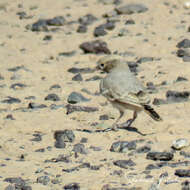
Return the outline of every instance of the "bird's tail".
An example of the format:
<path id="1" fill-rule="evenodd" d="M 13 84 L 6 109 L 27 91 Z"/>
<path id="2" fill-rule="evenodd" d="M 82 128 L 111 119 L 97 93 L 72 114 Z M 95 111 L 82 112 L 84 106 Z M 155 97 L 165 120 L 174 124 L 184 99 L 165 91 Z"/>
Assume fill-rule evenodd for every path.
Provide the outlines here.
<path id="1" fill-rule="evenodd" d="M 156 121 L 162 121 L 162 119 L 156 111 L 149 105 L 144 105 L 144 109 L 146 113 L 150 115 L 150 117 Z"/>

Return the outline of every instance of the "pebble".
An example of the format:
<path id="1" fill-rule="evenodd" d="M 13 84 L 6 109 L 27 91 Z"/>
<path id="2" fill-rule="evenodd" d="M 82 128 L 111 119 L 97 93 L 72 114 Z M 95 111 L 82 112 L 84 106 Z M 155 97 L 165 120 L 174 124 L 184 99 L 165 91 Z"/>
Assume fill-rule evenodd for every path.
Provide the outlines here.
<path id="1" fill-rule="evenodd" d="M 176 150 L 180 150 L 184 148 L 185 147 L 189 146 L 189 143 L 187 139 L 181 138 L 182 139 L 178 139 L 174 141 L 173 140 L 172 147 L 173 148 Z"/>
<path id="2" fill-rule="evenodd" d="M 66 130 L 68 129 L 64 130 L 60 130 L 56 131 L 55 130 L 54 137 L 57 141 L 61 141 L 60 140 L 64 142 L 74 142 L 75 138 L 75 136 L 72 130 Z"/>
<path id="3" fill-rule="evenodd" d="M 86 149 L 85 148 L 84 144 L 79 143 L 74 145 L 73 150 L 75 153 L 86 154 L 88 153 Z"/>
<path id="4" fill-rule="evenodd" d="M 148 152 L 146 158 L 147 159 L 154 160 L 167 161 L 172 160 L 174 155 L 172 154 L 174 153 L 168 152 Z"/>
<path id="5" fill-rule="evenodd" d="M 109 116 L 104 114 L 105 115 L 101 115 L 99 118 L 99 120 L 109 120 Z"/>
<path id="6" fill-rule="evenodd" d="M 168 102 L 166 100 L 158 98 L 154 98 L 153 103 L 153 105 L 158 105 L 167 104 Z"/>
<path id="7" fill-rule="evenodd" d="M 83 81 L 82 75 L 79 73 L 75 75 L 72 79 L 74 81 Z"/>
<path id="8" fill-rule="evenodd" d="M 119 7 L 115 8 L 115 9 L 118 14 L 128 14 L 128 15 L 136 13 L 142 13 L 148 11 L 148 9 L 145 5 L 141 4 L 129 4 Z"/>
<path id="9" fill-rule="evenodd" d="M 5 119 L 14 120 L 15 120 L 15 119 L 12 114 L 7 114 L 9 115 L 6 115 Z"/>
<path id="10" fill-rule="evenodd" d="M 114 164 L 115 165 L 121 168 L 128 169 L 128 168 L 136 165 L 131 159 L 127 160 L 118 160 L 113 162 Z"/>
<path id="11" fill-rule="evenodd" d="M 133 150 L 136 149 L 136 145 L 135 141 L 128 141 L 130 142 L 126 141 L 116 141 L 118 142 L 114 142 L 111 146 L 110 151 L 112 152 L 116 152 L 125 153 L 129 151 L 129 150 Z"/>
<path id="12" fill-rule="evenodd" d="M 181 91 L 183 92 L 173 91 L 170 90 L 166 92 L 166 97 L 168 102 L 178 102 L 187 101 L 189 97 L 190 93 L 189 91 Z"/>
<path id="13" fill-rule="evenodd" d="M 87 102 L 91 100 L 86 98 L 83 96 L 83 95 L 77 92 L 72 92 L 68 97 L 67 102 L 71 104 L 75 104 L 81 102 Z"/>
<path id="14" fill-rule="evenodd" d="M 176 82 L 187 81 L 188 81 L 188 79 L 184 77 L 180 76 L 178 76 L 176 80 Z"/>
<path id="15" fill-rule="evenodd" d="M 126 19 L 125 25 L 131 25 L 135 24 L 135 21 L 132 19 L 128 19 L 127 21 Z"/>
<path id="16" fill-rule="evenodd" d="M 52 36 L 50 35 L 45 35 L 43 39 L 44 41 L 48 41 L 52 40 Z"/>
<path id="17" fill-rule="evenodd" d="M 60 89 L 61 87 L 59 84 L 55 84 L 51 86 L 50 89 L 51 90 L 56 89 Z"/>
<path id="18" fill-rule="evenodd" d="M 46 108 L 48 107 L 44 104 L 40 104 L 32 102 L 31 101 L 28 105 L 28 109 L 39 109 Z"/>
<path id="19" fill-rule="evenodd" d="M 143 58 L 139 58 L 137 61 L 137 63 L 141 63 L 139 64 L 146 62 L 150 62 L 154 61 L 154 58 L 152 57 L 141 57 Z"/>
<path id="20" fill-rule="evenodd" d="M 96 27 L 93 34 L 95 37 L 103 36 L 107 34 L 107 32 L 105 30 L 104 26 L 100 25 L 101 26 Z"/>
<path id="21" fill-rule="evenodd" d="M 90 113 L 88 112 L 94 112 L 100 110 L 96 107 L 92 107 L 82 106 L 77 106 L 69 104 L 66 105 L 67 111 L 66 113 L 67 115 L 72 113 L 73 112 L 77 111 L 82 112 L 80 111 L 86 112 Z"/>
<path id="22" fill-rule="evenodd" d="M 94 23 L 97 19 L 96 17 L 91 14 L 88 14 L 84 16 L 79 18 L 78 22 L 82 25 L 89 25 Z"/>
<path id="23" fill-rule="evenodd" d="M 140 147 L 135 151 L 138 153 L 146 153 L 150 151 L 151 149 L 151 147 L 146 145 L 145 145 L 141 147 Z"/>
<path id="24" fill-rule="evenodd" d="M 5 178 L 4 181 L 9 183 L 14 184 L 18 186 L 25 186 L 26 185 L 25 180 L 24 180 L 20 177 L 11 177 L 9 178 Z"/>
<path id="25" fill-rule="evenodd" d="M 59 53 L 59 56 L 71 57 L 75 55 L 76 53 L 76 51 L 70 51 L 66 52 L 63 52 Z"/>
<path id="26" fill-rule="evenodd" d="M 41 176 L 39 177 L 38 177 L 36 181 L 38 182 L 36 183 L 42 183 L 40 184 L 46 185 L 50 182 L 50 178 L 47 176 Z"/>
<path id="27" fill-rule="evenodd" d="M 175 175 L 177 175 L 179 177 L 190 177 L 190 170 L 188 169 L 184 170 L 186 169 L 178 169 L 175 171 Z"/>
<path id="28" fill-rule="evenodd" d="M 25 87 L 26 87 L 26 85 L 21 83 L 17 83 L 13 84 L 9 87 L 15 90 L 22 89 Z"/>
<path id="29" fill-rule="evenodd" d="M 111 54 L 111 51 L 108 49 L 107 44 L 107 43 L 101 40 L 94 40 L 96 41 L 86 42 L 82 43 L 79 47 L 81 48 L 79 49 L 82 49 L 85 54 L 89 53 L 98 54 L 102 53 L 107 54 Z"/>
<path id="30" fill-rule="evenodd" d="M 60 100 L 59 96 L 53 93 L 52 94 L 48 94 L 44 99 L 44 100 L 49 101 L 60 101 Z"/>
<path id="31" fill-rule="evenodd" d="M 77 31 L 79 33 L 86 33 L 87 31 L 87 26 L 83 24 L 82 26 L 82 24 L 78 26 Z"/>
<path id="32" fill-rule="evenodd" d="M 39 31 L 47 32 L 48 30 L 47 24 L 46 20 L 42 19 L 39 20 L 31 25 L 26 25 L 26 29 L 28 29 L 34 32 L 41 32 Z"/>
<path id="33" fill-rule="evenodd" d="M 64 186 L 64 190 L 80 190 L 80 187 L 78 183 L 71 183 L 69 184 L 68 184 Z"/>
<path id="34" fill-rule="evenodd" d="M 17 103 L 21 103 L 21 100 L 20 99 L 8 96 L 7 98 L 0 102 L 10 104 Z"/>
<path id="35" fill-rule="evenodd" d="M 75 74 L 78 73 L 92 73 L 96 70 L 89 68 L 79 68 L 73 67 L 69 69 L 68 68 L 68 72 Z"/>
<path id="36" fill-rule="evenodd" d="M 62 16 L 57 16 L 51 19 L 47 19 L 47 21 L 46 19 L 47 25 L 54 26 L 63 26 L 66 22 L 65 18 Z"/>
<path id="37" fill-rule="evenodd" d="M 34 133 L 33 135 L 35 137 L 29 140 L 33 141 L 37 142 L 42 141 L 42 135 L 38 133 Z"/>
<path id="38" fill-rule="evenodd" d="M 181 41 L 177 44 L 178 49 L 179 48 L 190 48 L 190 40 L 189 39 L 185 39 Z"/>

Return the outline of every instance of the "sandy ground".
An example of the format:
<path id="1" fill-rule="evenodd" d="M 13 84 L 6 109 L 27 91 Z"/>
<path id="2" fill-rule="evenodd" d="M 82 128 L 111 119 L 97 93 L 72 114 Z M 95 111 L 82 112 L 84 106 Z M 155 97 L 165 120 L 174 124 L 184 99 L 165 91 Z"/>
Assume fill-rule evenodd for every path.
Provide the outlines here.
<path id="1" fill-rule="evenodd" d="M 33 190 L 43 190 L 62 189 L 64 185 L 75 182 L 80 184 L 81 189 L 97 190 L 108 184 L 112 187 L 124 187 L 129 188 L 133 187 L 146 189 L 159 178 L 160 174 L 168 171 L 168 177 L 161 182 L 160 189 L 180 189 L 184 178 L 180 178 L 174 175 L 176 168 L 166 167 L 149 171 L 152 178 L 146 180 L 144 170 L 149 163 L 154 165 L 155 161 L 145 159 L 147 154 L 135 154 L 130 157 L 128 153 L 114 153 L 109 150 L 113 142 L 120 141 L 144 140 L 139 146 L 151 141 L 151 151 L 170 151 L 173 140 L 181 138 L 190 139 L 190 122 L 189 118 L 190 102 L 186 102 L 157 106 L 153 106 L 163 118 L 163 122 L 154 122 L 146 113 L 141 113 L 133 125 L 140 131 L 151 135 L 143 136 L 137 133 L 123 130 L 117 132 L 99 133 L 88 133 L 76 131 L 76 129 L 87 129 L 92 130 L 110 126 L 115 120 L 100 121 L 99 116 L 105 114 L 113 118 L 117 118 L 119 113 L 109 104 L 102 106 L 106 101 L 105 97 L 88 95 L 80 90 L 85 88 L 94 93 L 99 91 L 99 80 L 86 82 L 85 80 L 95 75 L 104 76 L 98 72 L 82 74 L 83 82 L 72 81 L 73 74 L 66 71 L 72 67 L 82 68 L 87 67 L 94 68 L 100 56 L 95 54 L 84 54 L 78 46 L 84 42 L 94 40 L 93 32 L 95 27 L 106 22 L 102 15 L 113 10 L 116 5 L 112 4 L 104 5 L 96 0 L 71 0 L 31 0 L 0 0 L 0 74 L 5 78 L 0 81 L 1 89 L 0 94 L 1 102 L 8 96 L 19 98 L 22 103 L 8 104 L 0 103 L 1 114 L 0 119 L 0 189 L 4 189 L 9 183 L 2 181 L 7 177 L 21 177 L 26 180 Z M 190 62 L 184 62 L 175 54 L 177 42 L 189 37 L 188 31 L 190 10 L 183 8 L 183 1 L 155 1 L 147 0 L 141 1 L 123 0 L 123 4 L 138 2 L 148 7 L 148 11 L 144 13 L 118 16 L 115 29 L 104 36 L 96 38 L 106 41 L 111 52 L 131 52 L 135 55 L 124 57 L 129 61 L 134 61 L 142 57 L 153 57 L 158 60 L 151 62 L 145 62 L 139 65 L 137 77 L 142 81 L 144 85 L 148 82 L 152 82 L 157 85 L 167 80 L 167 85 L 158 87 L 158 92 L 150 95 L 152 100 L 156 98 L 164 98 L 167 90 L 190 91 L 190 85 L 189 81 L 174 83 L 178 76 L 190 79 Z M 76 21 L 81 17 L 90 13 L 99 19 L 88 27 L 88 32 L 80 34 L 76 32 L 79 22 L 60 27 L 56 32 L 33 32 L 24 28 L 28 24 L 32 24 L 39 19 L 46 19 L 58 16 L 64 16 L 67 22 Z M 98 107 L 99 111 L 93 113 L 75 112 L 66 116 L 66 108 L 53 110 L 48 107 L 53 103 L 66 105 L 68 95 L 74 91 L 79 92 L 92 101 L 78 104 L 82 106 L 93 106 Z M 46 163 L 45 160 L 55 158 L 61 154 L 68 155 L 72 154 L 73 145 L 79 143 L 82 137 L 88 138 L 85 148 L 89 151 L 86 155 L 79 154 L 77 158 L 70 156 L 71 162 Z M 72 129 L 76 137 L 74 143 L 68 143 L 65 149 L 55 149 L 53 135 L 56 130 L 64 130 Z M 61 171 L 75 166 L 87 161 L 93 165 L 103 165 L 99 170 L 91 170 L 86 167 L 70 173 Z M 127 169 L 123 169 L 113 165 L 113 160 L 128 159 L 130 158 L 135 162 L 137 166 Z M 37 177 L 48 175 L 51 180 L 59 175 L 60 184 L 49 183 L 45 185 L 36 182 Z M 27 107 L 29 102 L 48 105 L 47 108 L 25 112 L 19 108 Z M 55 93 L 62 99 L 58 102 L 46 101 L 43 99 L 51 93 Z M 175 152 L 172 162 L 184 161 L 188 159 Z M 35 133 L 42 133 L 42 141 L 38 142 L 30 141 Z M 17 12 L 25 11 L 32 18 L 26 19 L 19 19 Z M 15 83 L 24 83 L 27 87 L 14 90 L 9 87 Z M 60 52 L 76 51 L 75 55 L 70 57 L 58 56 Z M 21 69 L 16 72 L 11 72 L 7 69 L 22 65 L 26 69 Z M 118 33 L 123 27 L 129 31 L 127 35 L 119 37 Z M 135 25 L 124 25 L 127 18 L 135 21 Z M 53 36 L 51 41 L 42 40 L 46 34 Z M 50 90 L 50 87 L 55 84 L 59 84 L 62 88 Z M 116 171 L 120 170 L 124 173 L 120 176 L 112 174 Z M 90 146 L 100 147 L 101 151 L 93 151 Z M 7 114 L 12 114 L 15 120 L 6 119 Z M 27 96 L 35 96 L 35 100 L 26 100 Z M 177 182 L 165 185 L 165 180 Z M 45 152 L 34 152 L 43 147 Z M 20 155 L 24 155 L 24 161 L 19 161 Z M 95 122 L 99 122 L 99 126 L 90 126 Z M 133 113 L 129 111 L 127 117 L 131 118 Z M 185 151 L 189 152 L 190 148 L 186 146 Z M 179 165 L 178 169 L 186 168 Z M 51 150 L 46 149 L 50 146 Z M 43 170 L 37 173 L 39 169 Z"/>

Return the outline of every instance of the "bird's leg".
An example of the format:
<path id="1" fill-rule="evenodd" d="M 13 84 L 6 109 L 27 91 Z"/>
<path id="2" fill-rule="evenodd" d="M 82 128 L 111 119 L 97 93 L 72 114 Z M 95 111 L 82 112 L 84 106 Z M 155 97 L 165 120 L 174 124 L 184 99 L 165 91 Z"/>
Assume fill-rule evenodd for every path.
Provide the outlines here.
<path id="1" fill-rule="evenodd" d="M 118 128 L 117 124 L 122 117 L 123 117 L 124 113 L 124 112 L 120 110 L 120 115 L 114 123 L 113 123 L 111 128 L 107 128 L 106 131 L 112 131 L 110 130 L 117 131 L 118 129 Z"/>
<path id="2" fill-rule="evenodd" d="M 137 117 L 137 113 L 138 112 L 134 111 L 133 116 L 133 118 L 126 121 L 123 125 L 123 127 L 127 127 L 126 128 L 130 127 L 133 122 L 134 122 Z"/>

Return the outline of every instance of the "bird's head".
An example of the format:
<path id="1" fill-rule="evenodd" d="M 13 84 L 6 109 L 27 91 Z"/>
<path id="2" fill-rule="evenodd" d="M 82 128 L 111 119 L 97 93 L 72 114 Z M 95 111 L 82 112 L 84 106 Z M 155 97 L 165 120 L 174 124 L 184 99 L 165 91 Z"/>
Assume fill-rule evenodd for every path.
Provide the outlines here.
<path id="1" fill-rule="evenodd" d="M 122 57 L 114 55 L 109 55 L 104 57 L 103 57 L 98 60 L 97 65 L 97 69 L 99 69 L 103 71 L 108 73 L 112 71 L 111 70 L 118 66 L 120 64 L 121 64 Z"/>

